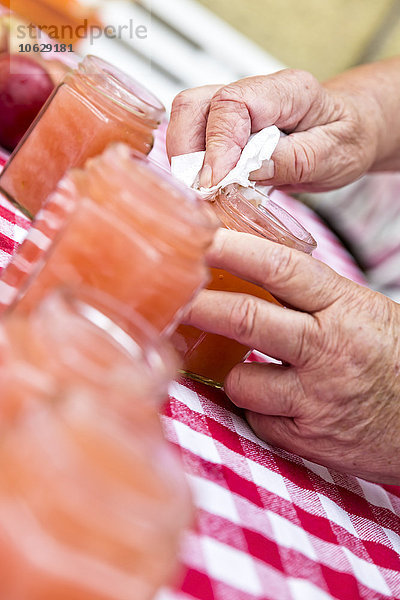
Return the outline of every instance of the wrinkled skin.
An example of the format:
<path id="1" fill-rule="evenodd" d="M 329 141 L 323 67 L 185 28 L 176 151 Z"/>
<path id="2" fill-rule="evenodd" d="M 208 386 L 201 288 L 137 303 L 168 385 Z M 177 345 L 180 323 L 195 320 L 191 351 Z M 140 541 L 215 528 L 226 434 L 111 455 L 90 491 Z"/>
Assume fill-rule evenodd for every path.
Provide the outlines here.
<path id="1" fill-rule="evenodd" d="M 397 101 L 400 78 L 400 58 L 395 58 L 352 70 L 322 85 L 308 72 L 287 69 L 268 76 L 249 77 L 225 86 L 206 86 L 181 92 L 174 100 L 167 137 L 167 147 L 169 157 L 207 149 L 200 183 L 206 188 L 216 184 L 235 166 L 250 134 L 274 124 L 289 135 L 281 139 L 271 161 L 266 161 L 259 171 L 252 173 L 253 180 L 289 191 L 319 191 L 337 188 L 355 180 L 370 170 L 400 168 L 400 125 Z"/>
<path id="2" fill-rule="evenodd" d="M 225 391 L 234 404 L 244 409 L 249 423 L 259 437 L 315 462 L 377 482 L 400 485 L 400 306 L 386 297 L 343 278 L 321 262 L 299 252 L 251 235 L 220 229 L 208 257 L 211 266 L 225 269 L 268 290 L 292 308 L 284 308 L 245 294 L 203 290 L 193 303 L 185 318 L 185 323 L 229 337 L 283 361 L 284 365 L 255 363 L 236 365 L 225 380 Z"/>
<path id="3" fill-rule="evenodd" d="M 244 409 L 249 422 L 259 437 L 316 462 L 378 482 L 400 484 L 400 305 L 377 293 L 350 282 L 316 260 L 284 247 L 249 235 L 220 230 L 209 256 L 211 266 L 223 268 L 264 287 L 291 308 L 283 308 L 250 296 L 206 290 L 195 300 L 187 316 L 186 322 L 202 329 L 227 336 L 283 361 L 283 365 L 239 364 L 231 371 L 225 382 L 225 390 L 233 402 Z M 206 149 L 201 181 L 204 188 L 218 183 L 236 163 L 251 133 L 274 124 L 289 135 L 281 139 L 272 157 L 252 176 L 254 180 L 290 191 L 334 189 L 355 180 L 369 170 L 400 170 L 400 112 L 398 108 L 398 91 L 400 87 L 400 56 L 353 69 L 322 85 L 304 71 L 283 70 L 272 75 L 246 78 L 226 86 L 207 86 L 182 92 L 174 101 L 167 137 L 169 157 Z"/>

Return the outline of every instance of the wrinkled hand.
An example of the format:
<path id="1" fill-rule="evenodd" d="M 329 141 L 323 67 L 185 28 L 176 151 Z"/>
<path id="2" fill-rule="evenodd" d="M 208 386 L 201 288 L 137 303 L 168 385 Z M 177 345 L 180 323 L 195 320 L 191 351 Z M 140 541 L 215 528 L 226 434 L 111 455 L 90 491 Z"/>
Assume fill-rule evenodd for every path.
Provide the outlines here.
<path id="1" fill-rule="evenodd" d="M 380 117 L 378 105 L 371 95 L 359 92 L 350 86 L 346 92 L 334 82 L 323 86 L 313 76 L 306 72 L 287 69 L 271 75 L 246 78 L 226 86 L 207 86 L 181 92 L 174 100 L 167 137 L 167 148 L 169 157 L 207 149 L 200 183 L 205 187 L 217 184 L 235 166 L 250 134 L 274 124 L 289 135 L 281 139 L 271 161 L 266 161 L 261 169 L 251 175 L 254 180 L 290 191 L 310 190 L 317 191 L 336 188 L 356 180 L 368 170 L 375 161 L 377 148 L 377 133 Z"/>
<path id="2" fill-rule="evenodd" d="M 185 323 L 229 337 L 283 361 L 284 365 L 254 363 L 236 365 L 227 377 L 224 388 L 231 401 L 244 409 L 249 423 L 260 438 L 321 464 L 377 482 L 400 485 L 400 306 L 382 295 L 354 283 L 340 276 L 324 264 L 299 252 L 248 234 L 219 230 L 209 256 L 211 266 L 222 268 L 265 288 L 292 308 L 284 308 L 245 294 L 204 290 L 193 303 Z"/>

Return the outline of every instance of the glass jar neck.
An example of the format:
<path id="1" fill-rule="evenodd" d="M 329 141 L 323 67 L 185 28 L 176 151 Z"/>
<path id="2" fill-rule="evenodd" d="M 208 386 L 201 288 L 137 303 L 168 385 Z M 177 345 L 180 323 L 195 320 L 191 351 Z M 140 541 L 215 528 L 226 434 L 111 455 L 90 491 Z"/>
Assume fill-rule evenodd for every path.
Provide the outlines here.
<path id="1" fill-rule="evenodd" d="M 130 212 L 134 206 L 134 226 L 139 229 L 145 228 L 147 238 L 155 248 L 162 247 L 166 250 L 168 246 L 173 249 L 179 245 L 181 257 L 191 260 L 200 258 L 211 240 L 219 223 L 207 203 L 203 203 L 196 193 L 179 182 L 170 174 L 124 144 L 118 143 L 107 148 L 102 155 L 94 158 L 87 162 L 83 176 L 79 181 L 75 174 L 76 196 L 89 192 L 100 203 L 98 196 L 98 182 L 104 182 L 104 189 L 111 189 L 118 197 L 120 202 L 125 201 L 125 210 Z M 119 210 L 118 202 L 109 205 L 109 210 Z"/>
<path id="2" fill-rule="evenodd" d="M 76 69 L 67 75 L 64 81 L 98 104 L 107 106 L 117 111 L 122 110 L 127 112 L 133 117 L 148 125 L 151 129 L 156 129 L 160 123 L 165 112 L 165 108 L 158 99 L 139 83 L 112 65 L 97 57 L 89 55 L 80 63 Z"/>
<path id="3" fill-rule="evenodd" d="M 223 189 L 218 191 L 212 199 L 215 211 L 222 222 L 227 228 L 259 236 L 301 251 L 311 255 L 317 245 L 310 233 L 293 217 L 282 208 L 276 204 L 267 196 L 252 188 L 243 188 L 235 183 Z"/>

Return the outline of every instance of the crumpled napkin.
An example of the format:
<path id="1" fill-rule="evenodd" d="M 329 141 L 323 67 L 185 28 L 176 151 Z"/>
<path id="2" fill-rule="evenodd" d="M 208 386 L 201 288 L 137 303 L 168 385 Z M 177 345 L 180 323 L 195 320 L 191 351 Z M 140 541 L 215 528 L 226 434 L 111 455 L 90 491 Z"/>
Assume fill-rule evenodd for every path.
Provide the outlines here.
<path id="1" fill-rule="evenodd" d="M 262 161 L 270 159 L 279 141 L 281 133 L 279 129 L 275 126 L 270 126 L 257 133 L 252 135 L 244 148 L 237 164 L 226 176 L 223 180 L 216 185 L 210 188 L 199 188 L 199 174 L 203 165 L 205 152 L 203 151 L 172 157 L 171 162 L 171 171 L 174 176 L 189 187 L 196 189 L 199 193 L 205 197 L 212 195 L 217 190 L 234 183 L 244 187 L 254 187 L 255 183 L 249 180 L 249 174 L 262 166 Z"/>

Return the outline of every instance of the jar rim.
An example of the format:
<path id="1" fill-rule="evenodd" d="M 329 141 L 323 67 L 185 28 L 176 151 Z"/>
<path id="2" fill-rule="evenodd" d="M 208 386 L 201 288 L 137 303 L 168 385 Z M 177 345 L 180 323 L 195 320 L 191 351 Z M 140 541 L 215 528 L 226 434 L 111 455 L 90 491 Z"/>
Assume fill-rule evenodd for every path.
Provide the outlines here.
<path id="1" fill-rule="evenodd" d="M 221 190 L 225 201 L 218 203 L 219 208 L 235 220 L 239 228 L 244 224 L 257 235 L 282 243 L 311 255 L 318 245 L 312 236 L 297 219 L 259 190 L 254 188 L 246 188 L 233 184 Z"/>
<path id="2" fill-rule="evenodd" d="M 175 195 L 178 194 L 183 197 L 188 204 L 187 209 L 179 212 L 179 220 L 191 226 L 196 225 L 202 229 L 211 231 L 216 229 L 217 221 L 213 212 L 209 207 L 207 202 L 203 202 L 201 196 L 194 190 L 189 188 L 173 176 L 171 172 L 150 157 L 142 154 L 123 143 L 117 142 L 109 146 L 102 155 L 108 166 L 112 167 L 113 161 L 117 161 L 121 159 L 130 159 L 132 166 L 131 170 L 135 168 L 135 165 L 143 165 L 149 176 L 160 186 L 166 186 L 171 193 Z M 96 161 L 98 157 L 94 157 L 88 163 Z"/>
<path id="3" fill-rule="evenodd" d="M 161 122 L 162 117 L 165 112 L 165 108 L 161 101 L 144 86 L 132 77 L 125 73 L 117 67 L 102 58 L 92 55 L 88 55 L 79 64 L 77 69 L 79 74 L 85 78 L 85 82 L 98 92 L 110 99 L 130 112 L 135 113 L 144 118 L 149 119 L 157 123 Z M 102 75 L 103 79 L 102 85 L 98 85 L 95 78 Z M 106 85 L 104 79 L 104 74 L 107 76 Z"/>
<path id="4" fill-rule="evenodd" d="M 46 346 L 52 341 L 59 349 L 58 360 L 67 365 L 71 358 L 68 350 L 65 351 L 61 342 L 65 342 L 66 336 L 70 336 L 70 342 L 78 341 L 77 350 L 79 346 L 80 333 L 76 334 L 69 319 L 74 317 L 78 322 L 87 323 L 90 327 L 93 340 L 98 336 L 104 336 L 108 344 L 112 344 L 129 361 L 139 362 L 153 377 L 157 376 L 157 384 L 165 391 L 176 370 L 176 359 L 169 346 L 160 336 L 154 326 L 134 309 L 125 307 L 122 303 L 100 290 L 91 288 L 87 285 L 73 286 L 60 285 L 47 292 L 36 306 L 30 311 L 26 311 L 17 297 L 4 313 L 5 330 L 7 331 L 7 324 L 18 318 L 28 318 L 34 335 Z M 43 264 L 36 264 L 29 278 L 37 278 Z M 46 257 L 46 252 L 39 262 L 43 263 Z"/>
<path id="5" fill-rule="evenodd" d="M 140 360 L 153 374 L 157 372 L 159 378 L 166 388 L 175 369 L 175 359 L 165 341 L 161 338 L 155 327 L 135 310 L 130 307 L 129 311 L 123 304 L 104 292 L 91 288 L 87 285 L 80 285 L 79 289 L 63 286 L 49 292 L 41 301 L 36 313 L 36 324 L 38 333 L 43 330 L 41 319 L 54 320 L 54 328 L 49 328 L 49 336 L 56 340 L 56 326 L 59 314 L 68 312 L 91 325 L 98 335 L 103 334 L 107 336 L 108 340 L 118 346 L 130 360 Z"/>

